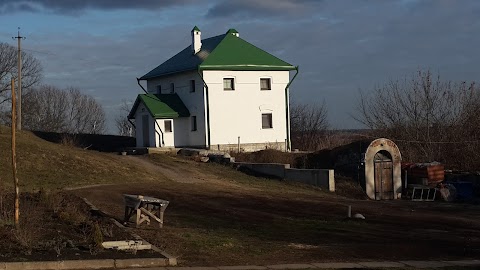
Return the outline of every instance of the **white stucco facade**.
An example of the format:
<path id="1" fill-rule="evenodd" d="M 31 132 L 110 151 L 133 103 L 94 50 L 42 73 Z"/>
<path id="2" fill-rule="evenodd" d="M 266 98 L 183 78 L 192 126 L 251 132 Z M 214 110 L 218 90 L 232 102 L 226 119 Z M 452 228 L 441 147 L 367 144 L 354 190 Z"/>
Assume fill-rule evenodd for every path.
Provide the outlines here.
<path id="1" fill-rule="evenodd" d="M 174 146 L 181 147 L 185 146 L 200 147 L 207 147 L 206 132 L 205 105 L 203 82 L 197 71 L 183 73 L 147 80 L 147 92 L 154 94 L 163 94 L 176 93 L 180 98 L 188 109 L 191 116 L 196 116 L 197 130 L 192 130 L 192 117 L 186 118 L 177 118 L 173 119 L 173 123 L 174 129 L 173 134 L 167 134 L 166 137 L 169 137 L 168 144 L 166 140 L 164 146 Z M 191 85 L 193 79 L 195 86 L 195 91 L 191 92 Z M 164 120 L 158 120 L 163 123 L 159 126 L 164 130 Z M 172 83 L 174 88 L 172 91 Z M 159 140 L 157 133 L 157 141 Z M 159 85 L 161 90 L 159 91 Z"/>
<path id="2" fill-rule="evenodd" d="M 240 144 L 264 144 L 264 146 L 258 145 L 258 148 L 273 147 L 273 144 L 280 145 L 284 145 L 287 138 L 287 129 L 285 89 L 289 81 L 289 71 L 204 71 L 203 76 L 209 90 L 210 122 L 211 145 L 213 148 L 219 145 L 234 145 L 238 143 L 238 137 L 240 137 Z M 262 114 L 272 114 L 272 128 L 262 128 Z M 224 78 L 234 78 L 234 90 L 224 90 L 223 81 Z M 260 83 L 260 78 L 270 79 L 271 85 L 271 90 L 261 90 Z"/>
<path id="3" fill-rule="evenodd" d="M 243 150 L 253 150 L 269 148 L 275 148 L 284 150 L 287 137 L 287 119 L 285 89 L 289 82 L 289 71 L 222 71 L 211 70 L 201 72 L 202 78 L 197 71 L 188 72 L 147 80 L 147 92 L 154 94 L 165 94 L 176 93 L 188 109 L 191 117 L 183 117 L 167 119 L 154 119 L 149 116 L 149 147 L 200 147 L 213 149 L 237 146 L 239 139 L 241 145 L 250 145 Z M 138 107 L 135 118 L 137 129 L 137 146 L 145 146 L 143 134 L 144 130 L 142 117 L 149 114 L 143 104 Z M 262 114 L 271 114 L 271 127 L 262 127 Z M 224 78 L 233 78 L 234 90 L 224 90 Z M 270 83 L 270 90 L 261 90 L 260 79 L 268 79 Z M 171 131 L 166 130 L 165 121 L 171 121 Z M 209 110 L 210 126 L 207 120 L 207 105 Z M 196 117 L 196 131 L 193 127 L 193 117 Z M 206 90 L 204 81 L 208 88 L 208 104 L 206 98 Z M 208 125 L 210 129 L 210 140 L 208 140 Z M 195 89 L 192 91 L 193 84 Z"/>

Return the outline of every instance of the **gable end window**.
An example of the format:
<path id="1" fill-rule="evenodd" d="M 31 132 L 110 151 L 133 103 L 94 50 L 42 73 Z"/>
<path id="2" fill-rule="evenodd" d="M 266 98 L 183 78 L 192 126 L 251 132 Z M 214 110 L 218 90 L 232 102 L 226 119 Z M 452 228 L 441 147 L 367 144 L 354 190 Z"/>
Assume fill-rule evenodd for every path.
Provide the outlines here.
<path id="1" fill-rule="evenodd" d="M 172 132 L 172 121 L 170 120 L 165 120 L 164 123 L 164 128 L 166 133 Z"/>
<path id="2" fill-rule="evenodd" d="M 174 83 L 170 83 L 170 92 L 171 94 L 175 93 L 175 84 Z"/>
<path id="3" fill-rule="evenodd" d="M 195 88 L 196 84 L 195 86 L 195 80 L 190 80 L 190 91 L 191 93 L 195 92 L 196 89 Z"/>
<path id="4" fill-rule="evenodd" d="M 273 128 L 272 117 L 272 113 L 265 113 L 263 114 L 262 115 L 262 129 L 269 129 Z"/>
<path id="5" fill-rule="evenodd" d="M 261 78 L 260 81 L 260 86 L 261 90 L 271 90 L 271 79 L 269 78 Z"/>
<path id="6" fill-rule="evenodd" d="M 197 129 L 197 121 L 196 116 L 191 116 L 191 131 L 196 131 Z"/>
<path id="7" fill-rule="evenodd" d="M 235 78 L 224 78 L 223 81 L 224 90 L 235 90 L 234 79 Z"/>

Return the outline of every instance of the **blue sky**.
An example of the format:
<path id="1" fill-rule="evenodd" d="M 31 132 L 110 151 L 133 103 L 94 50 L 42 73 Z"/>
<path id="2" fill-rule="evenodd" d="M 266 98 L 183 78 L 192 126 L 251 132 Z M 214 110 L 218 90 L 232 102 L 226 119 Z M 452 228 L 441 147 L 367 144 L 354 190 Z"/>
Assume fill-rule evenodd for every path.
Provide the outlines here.
<path id="1" fill-rule="evenodd" d="M 334 128 L 357 128 L 361 126 L 353 120 L 359 89 L 367 92 L 391 79 L 401 79 L 412 74 L 419 69 L 429 69 L 446 80 L 461 81 L 479 81 L 480 1 L 472 0 L 240 0 L 195 1 L 191 0 L 145 0 L 141 1 L 119 0 L 68 0 L 64 1 L 46 0 L 0 0 L 0 42 L 17 45 L 11 37 L 16 35 L 17 27 L 21 27 L 21 33 L 28 38 L 22 42 L 24 48 L 41 61 L 44 71 L 43 83 L 64 87 L 74 86 L 95 97 L 105 108 L 109 122 L 109 132 L 115 132 L 113 121 L 122 100 L 132 101 L 141 90 L 136 83 L 136 79 L 190 44 L 190 30 L 198 24 L 204 38 L 221 34 L 235 27 L 244 39 L 289 62 L 300 67 L 300 74 L 291 87 L 291 98 L 298 103 L 322 103 L 325 99 L 328 109 L 330 122 Z"/>

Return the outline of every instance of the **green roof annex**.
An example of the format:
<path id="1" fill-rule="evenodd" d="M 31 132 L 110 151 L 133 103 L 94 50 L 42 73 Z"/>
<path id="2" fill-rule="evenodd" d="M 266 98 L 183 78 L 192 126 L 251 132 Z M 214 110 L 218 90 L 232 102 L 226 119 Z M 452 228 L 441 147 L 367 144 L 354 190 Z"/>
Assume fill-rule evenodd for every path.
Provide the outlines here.
<path id="1" fill-rule="evenodd" d="M 135 113 L 140 103 L 143 103 L 153 118 L 158 119 L 165 119 L 183 117 L 187 117 L 191 115 L 189 111 L 177 94 L 139 94 L 128 116 L 128 119 L 135 119 Z"/>
<path id="2" fill-rule="evenodd" d="M 193 54 L 189 46 L 140 78 L 142 80 L 188 71 L 199 70 L 252 70 L 250 71 L 261 70 L 279 71 L 286 70 L 295 70 L 294 66 L 257 47 L 237 36 L 238 32 L 234 29 L 231 29 L 225 34 L 213 37 L 202 40 L 202 45 L 201 49 L 198 53 Z"/>

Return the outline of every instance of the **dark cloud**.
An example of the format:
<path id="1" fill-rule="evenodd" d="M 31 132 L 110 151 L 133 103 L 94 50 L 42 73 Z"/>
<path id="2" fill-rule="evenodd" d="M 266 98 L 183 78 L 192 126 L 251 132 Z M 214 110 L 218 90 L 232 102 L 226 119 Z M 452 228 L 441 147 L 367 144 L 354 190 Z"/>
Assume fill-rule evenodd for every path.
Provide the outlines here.
<path id="1" fill-rule="evenodd" d="M 34 12 L 48 11 L 56 13 L 67 14 L 76 14 L 83 11 L 91 9 L 96 10 L 108 10 L 131 9 L 158 10 L 172 6 L 176 6 L 194 2 L 193 0 L 142 0 L 140 1 L 124 0 L 47 0 L 0 0 L 0 13 L 15 12 L 19 11 Z"/>
<path id="2" fill-rule="evenodd" d="M 220 17 L 227 17 L 236 16 L 246 18 L 253 18 L 262 19 L 262 16 L 276 16 L 301 15 L 310 11 L 324 1 L 318 0 L 264 0 L 260 1 L 256 0 L 245 0 L 239 1 L 223 0 L 213 5 L 207 12 L 206 16 L 211 18 Z"/>

